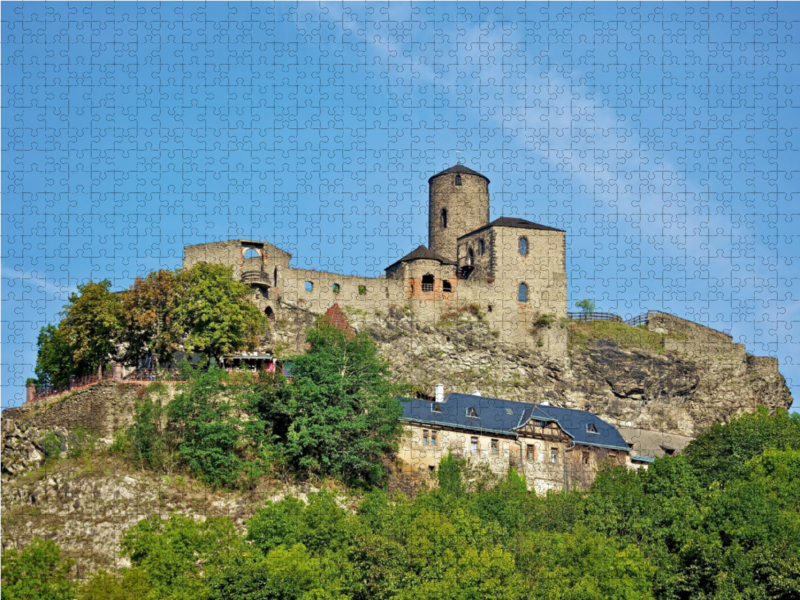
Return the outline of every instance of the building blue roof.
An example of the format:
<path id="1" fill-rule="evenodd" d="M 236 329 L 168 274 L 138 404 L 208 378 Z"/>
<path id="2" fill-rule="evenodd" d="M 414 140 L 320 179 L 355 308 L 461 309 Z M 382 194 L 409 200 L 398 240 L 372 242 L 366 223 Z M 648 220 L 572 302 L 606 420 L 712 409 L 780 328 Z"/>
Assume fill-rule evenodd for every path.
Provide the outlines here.
<path id="1" fill-rule="evenodd" d="M 403 409 L 401 420 L 471 430 L 478 432 L 501 434 L 518 437 L 518 430 L 531 420 L 557 423 L 576 443 L 629 451 L 629 447 L 615 427 L 589 412 L 546 405 L 525 403 L 495 398 L 456 393 L 451 393 L 440 403 L 417 399 L 400 398 Z"/>

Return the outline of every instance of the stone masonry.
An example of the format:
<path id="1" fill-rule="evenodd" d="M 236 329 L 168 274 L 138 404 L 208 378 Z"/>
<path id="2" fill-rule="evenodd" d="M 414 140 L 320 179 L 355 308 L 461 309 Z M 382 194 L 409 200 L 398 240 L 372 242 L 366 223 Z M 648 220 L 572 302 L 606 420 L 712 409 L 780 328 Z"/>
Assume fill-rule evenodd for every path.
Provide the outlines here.
<path id="1" fill-rule="evenodd" d="M 186 246 L 183 267 L 188 268 L 201 261 L 232 266 L 234 276 L 253 289 L 252 299 L 269 317 L 280 320 L 287 309 L 299 309 L 320 316 L 335 303 L 368 313 L 385 314 L 392 310 L 407 310 L 422 322 L 433 325 L 452 314 L 468 309 L 482 313 L 499 341 L 536 349 L 554 358 L 566 358 L 568 337 L 562 328 L 541 327 L 541 319 L 566 317 L 565 231 L 515 218 L 501 218 L 489 223 L 489 179 L 460 164 L 429 178 L 429 248 L 421 247 L 387 267 L 385 275 L 377 278 L 353 276 L 289 267 L 291 255 L 265 241 L 235 240 Z"/>

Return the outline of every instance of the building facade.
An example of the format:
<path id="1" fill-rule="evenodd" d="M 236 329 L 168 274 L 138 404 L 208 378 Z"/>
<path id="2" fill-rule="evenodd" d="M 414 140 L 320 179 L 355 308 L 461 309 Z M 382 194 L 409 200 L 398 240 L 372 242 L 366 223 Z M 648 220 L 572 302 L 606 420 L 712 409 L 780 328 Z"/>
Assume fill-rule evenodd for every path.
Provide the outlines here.
<path id="1" fill-rule="evenodd" d="M 266 314 L 277 317 L 287 306 L 322 314 L 335 303 L 360 310 L 386 312 L 391 306 L 408 307 L 417 320 L 436 324 L 445 315 L 470 307 L 479 309 L 483 319 L 502 341 L 536 349 L 553 357 L 566 357 L 567 330 L 548 324 L 566 316 L 567 289 L 565 231 L 517 218 L 502 217 L 490 222 L 489 179 L 462 165 L 457 165 L 430 177 L 429 182 L 429 244 L 416 249 L 387 267 L 383 276 L 376 278 L 345 275 L 290 267 L 291 255 L 268 242 L 243 239 L 185 246 L 183 267 L 188 268 L 201 261 L 232 266 L 235 277 L 254 288 L 253 299 Z"/>
<path id="2" fill-rule="evenodd" d="M 454 457 L 469 459 L 473 465 L 483 465 L 502 478 L 513 466 L 525 479 L 529 489 L 543 495 L 549 490 L 582 489 L 590 485 L 600 467 L 607 463 L 628 467 L 632 465 L 630 448 L 616 428 L 589 412 L 464 394 L 451 393 L 441 402 L 416 399 L 402 400 L 405 434 L 399 452 L 402 468 L 401 475 L 419 480 L 420 476 L 435 474 L 441 459 L 451 451 Z"/>

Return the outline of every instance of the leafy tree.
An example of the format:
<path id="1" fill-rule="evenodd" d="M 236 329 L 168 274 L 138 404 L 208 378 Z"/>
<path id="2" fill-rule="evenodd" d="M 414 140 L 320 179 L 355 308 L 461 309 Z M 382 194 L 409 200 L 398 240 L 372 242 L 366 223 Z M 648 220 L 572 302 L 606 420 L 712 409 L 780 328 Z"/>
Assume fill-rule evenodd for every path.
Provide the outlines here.
<path id="1" fill-rule="evenodd" d="M 683 453 L 694 468 L 702 484 L 708 486 L 714 481 L 725 482 L 740 475 L 745 468 L 747 461 L 770 448 L 779 449 L 800 449 L 800 414 L 796 413 L 790 415 L 786 410 L 778 409 L 775 415 L 770 415 L 766 407 L 759 407 L 755 413 L 746 413 L 724 425 L 716 424 L 709 430 L 702 433 L 685 448 Z"/>
<path id="2" fill-rule="evenodd" d="M 57 544 L 51 540 L 43 540 L 37 537 L 27 546 L 20 551 L 13 549 L 9 550 L 4 554 L 2 562 L 2 587 L 0 587 L 0 599 L 5 600 L 70 600 L 75 598 L 75 587 L 68 579 L 73 561 L 61 558 L 61 551 Z"/>
<path id="3" fill-rule="evenodd" d="M 575 305 L 576 307 L 581 309 L 582 311 L 587 313 L 595 311 L 595 304 L 593 300 L 588 299 L 584 299 L 576 302 Z"/>
<path id="4" fill-rule="evenodd" d="M 269 441 L 264 423 L 255 408 L 257 397 L 254 392 L 256 383 L 250 378 L 234 379 L 225 371 L 212 366 L 206 373 L 198 372 L 168 406 L 168 432 L 176 441 L 177 453 L 182 462 L 213 486 L 235 486 L 242 483 L 242 473 L 249 467 L 257 467 L 260 460 L 259 450 Z M 251 471 L 250 482 L 258 477 L 259 470 Z"/>
<path id="5" fill-rule="evenodd" d="M 257 512 L 248 523 L 248 531 L 246 539 L 253 541 L 255 546 L 265 553 L 279 546 L 291 547 L 300 544 L 312 551 L 318 553 L 338 550 L 346 547 L 353 537 L 356 527 L 352 517 L 343 509 L 338 506 L 335 495 L 330 492 L 320 492 L 309 496 L 308 506 L 292 496 L 279 502 L 268 504 Z"/>
<path id="6" fill-rule="evenodd" d="M 249 555 L 232 561 L 216 576 L 210 580 L 208 600 L 321 600 L 326 599 L 335 600 L 348 598 L 339 591 L 340 585 L 337 581 L 336 566 L 329 561 L 315 557 L 302 545 L 298 544 L 289 548 L 281 547 L 273 549 L 264 557 Z"/>
<path id="7" fill-rule="evenodd" d="M 73 359 L 73 350 L 69 342 L 68 335 L 63 326 L 55 326 L 51 324 L 41 328 L 37 341 L 38 350 L 35 371 L 37 380 L 35 384 L 56 387 L 68 385 L 71 375 L 75 374 L 75 367 Z"/>
<path id="8" fill-rule="evenodd" d="M 231 267 L 200 262 L 196 264 L 189 270 L 180 272 L 178 282 L 183 290 L 181 298 L 174 312 L 174 326 L 189 333 L 183 343 L 188 351 L 198 351 L 213 357 L 219 357 L 244 348 L 251 349 L 255 347 L 267 324 L 267 319 L 248 298 L 253 293 L 249 287 L 233 279 Z"/>
<path id="9" fill-rule="evenodd" d="M 295 359 L 292 381 L 282 386 L 268 386 L 264 388 L 263 410 L 289 461 L 299 470 L 338 475 L 350 482 L 364 482 L 368 485 L 380 484 L 386 477 L 384 460 L 396 450 L 402 426 L 399 420 L 402 410 L 395 398 L 400 388 L 390 382 L 388 365 L 378 354 L 374 341 L 363 333 L 353 336 L 321 320 L 317 327 L 308 330 L 309 352 Z"/>
<path id="10" fill-rule="evenodd" d="M 148 598 L 159 599 L 165 598 L 190 600 L 206 594 L 206 577 L 220 568 L 231 555 L 246 552 L 246 546 L 236 532 L 230 517 L 211 517 L 202 522 L 175 513 L 168 521 L 155 516 L 138 523 L 124 534 L 121 545 L 123 553 L 130 557 L 133 567 L 139 570 L 151 591 Z"/>
<path id="11" fill-rule="evenodd" d="M 159 397 L 163 392 L 164 384 L 154 383 L 147 387 L 147 395 L 136 404 L 133 422 L 127 432 L 135 456 L 140 463 L 155 469 L 161 468 L 166 463 L 168 450 L 167 437 L 163 421 L 167 418 Z M 158 401 L 154 401 L 150 396 L 155 395 Z"/>
<path id="12" fill-rule="evenodd" d="M 143 278 L 139 276 L 123 297 L 123 310 L 125 325 L 125 340 L 128 344 L 127 353 L 129 361 L 138 359 L 149 349 L 153 354 L 156 370 L 163 363 L 169 362 L 173 353 L 179 348 L 183 332 L 180 321 L 175 315 L 181 296 L 180 280 L 176 272 L 169 270 L 160 270 L 151 273 Z"/>
<path id="13" fill-rule="evenodd" d="M 586 530 L 580 529 L 574 533 L 562 534 L 534 534 L 526 537 L 520 545 L 518 557 L 519 568 L 525 576 L 529 586 L 528 598 L 554 600 L 645 600 L 654 598 L 651 580 L 655 572 L 654 566 L 637 547 L 606 538 Z"/>
<path id="14" fill-rule="evenodd" d="M 456 497 L 464 496 L 465 490 L 462 474 L 466 468 L 466 459 L 457 459 L 452 456 L 452 452 L 448 449 L 447 456 L 441 459 L 438 466 L 437 475 L 439 489 L 446 494 Z"/>
<path id="15" fill-rule="evenodd" d="M 72 351 L 72 357 L 78 374 L 89 373 L 97 370 L 99 366 L 104 364 L 117 355 L 117 344 L 121 330 L 121 319 L 122 303 L 118 294 L 108 291 L 112 283 L 107 279 L 100 282 L 89 282 L 78 286 L 79 294 L 71 294 L 68 300 L 69 304 L 64 307 L 65 317 L 62 324 Z"/>

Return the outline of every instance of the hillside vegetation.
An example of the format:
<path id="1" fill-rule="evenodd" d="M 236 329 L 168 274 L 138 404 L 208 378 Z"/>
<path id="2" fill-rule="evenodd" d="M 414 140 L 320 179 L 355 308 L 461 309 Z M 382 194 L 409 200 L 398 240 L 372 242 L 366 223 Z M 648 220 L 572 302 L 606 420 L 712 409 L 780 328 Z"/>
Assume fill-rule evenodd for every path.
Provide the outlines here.
<path id="1" fill-rule="evenodd" d="M 800 589 L 800 417 L 760 410 L 702 434 L 680 456 L 657 459 L 648 471 L 632 472 L 621 469 L 603 471 L 588 491 L 538 497 L 527 492 L 523 481 L 513 470 L 499 483 L 463 462 L 448 458 L 439 466 L 439 487 L 409 500 L 401 495 L 391 498 L 379 488 L 351 498 L 353 511 L 331 492 L 312 494 L 306 503 L 292 497 L 262 506 L 240 531 L 229 517 L 211 517 L 202 522 L 179 515 L 145 518 L 125 533 L 121 550 L 132 565 L 116 574 L 100 572 L 80 584 L 71 580 L 70 565 L 54 542 L 38 540 L 21 550 L 3 554 L 3 599 L 232 599 L 312 598 L 363 599 L 445 598 L 638 599 L 797 599 Z"/>

